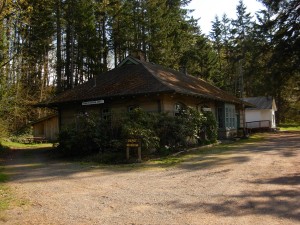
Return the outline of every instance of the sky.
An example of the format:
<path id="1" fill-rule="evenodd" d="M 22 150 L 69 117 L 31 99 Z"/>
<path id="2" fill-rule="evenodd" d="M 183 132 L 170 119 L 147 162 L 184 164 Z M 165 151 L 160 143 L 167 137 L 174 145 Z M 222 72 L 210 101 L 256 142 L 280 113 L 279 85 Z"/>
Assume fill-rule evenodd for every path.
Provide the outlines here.
<path id="1" fill-rule="evenodd" d="M 195 11 L 191 14 L 195 17 L 193 18 L 199 18 L 200 16 L 199 24 L 203 33 L 208 35 L 211 29 L 211 21 L 214 21 L 215 16 L 218 15 L 220 19 L 223 15 L 225 13 L 227 14 L 228 18 L 233 19 L 237 18 L 236 17 L 236 7 L 238 4 L 239 0 L 192 0 L 192 1 L 187 8 L 191 9 L 195 9 Z M 247 12 L 250 12 L 252 16 L 255 16 L 255 12 L 259 10 L 264 8 L 262 4 L 256 0 L 243 0 L 244 3 L 247 8 Z"/>

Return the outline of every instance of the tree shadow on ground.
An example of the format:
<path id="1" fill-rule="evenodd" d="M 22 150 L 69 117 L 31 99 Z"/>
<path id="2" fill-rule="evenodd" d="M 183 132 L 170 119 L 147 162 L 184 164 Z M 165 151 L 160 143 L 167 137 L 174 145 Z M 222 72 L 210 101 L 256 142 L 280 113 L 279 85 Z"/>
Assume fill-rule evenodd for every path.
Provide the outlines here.
<path id="1" fill-rule="evenodd" d="M 218 214 L 225 217 L 238 217 L 252 215 L 269 215 L 274 216 L 280 218 L 285 218 L 300 221 L 300 200 L 299 202 L 300 190 L 285 190 L 277 189 L 279 190 L 261 191 L 254 191 L 248 192 L 238 195 L 232 195 L 224 196 L 224 201 L 220 201 L 216 203 L 200 202 L 189 204 L 182 203 L 177 201 L 172 202 L 173 207 L 180 208 L 186 210 L 204 210 L 207 212 L 214 214 Z"/>
<path id="2" fill-rule="evenodd" d="M 5 174 L 9 175 L 9 180 L 12 181 L 26 182 L 45 181 L 58 178 L 62 178 L 67 179 L 73 174 L 84 171 L 89 169 L 79 164 L 70 161 L 64 160 L 59 156 L 57 154 L 53 148 L 35 148 L 33 149 L 10 149 L 5 159 L 4 166 L 5 164 Z"/>
<path id="3" fill-rule="evenodd" d="M 179 165 L 177 167 L 186 170 L 198 170 L 202 169 L 218 167 L 219 166 L 223 166 L 231 164 L 238 164 L 245 163 L 249 161 L 250 161 L 250 157 L 244 156 L 232 156 L 221 155 L 217 156 L 205 155 L 206 156 L 197 157 L 192 160 L 187 160 Z"/>
<path id="4" fill-rule="evenodd" d="M 258 180 L 252 183 L 261 184 L 271 184 L 288 185 L 300 185 L 300 175 L 296 174 L 291 175 L 283 176 L 279 177 L 270 179 Z M 299 196 L 299 202 L 300 200 L 300 194 Z"/>
<path id="5" fill-rule="evenodd" d="M 6 173 L 10 175 L 12 181 L 33 182 L 38 180 L 45 181 L 57 178 L 68 179 L 73 179 L 71 175 L 78 173 L 93 170 L 95 170 L 102 175 L 116 173 L 123 173 L 147 169 L 151 169 L 175 167 L 181 169 L 176 172 L 181 173 L 210 168 L 216 168 L 231 164 L 241 164 L 249 162 L 252 159 L 250 155 L 254 152 L 271 152 L 267 154 L 277 154 L 281 156 L 288 157 L 296 155 L 296 150 L 300 148 L 300 139 L 298 135 L 289 135 L 288 144 L 284 144 L 287 139 L 285 136 L 275 139 L 269 138 L 263 142 L 249 143 L 239 143 L 211 148 L 202 149 L 191 152 L 184 156 L 174 157 L 174 160 L 169 160 L 173 157 L 168 158 L 167 162 L 163 160 L 153 163 L 146 162 L 139 164 L 111 165 L 101 165 L 93 163 L 84 163 L 81 161 L 64 160 L 59 157 L 54 149 L 45 148 L 41 149 L 12 149 L 6 161 Z"/>

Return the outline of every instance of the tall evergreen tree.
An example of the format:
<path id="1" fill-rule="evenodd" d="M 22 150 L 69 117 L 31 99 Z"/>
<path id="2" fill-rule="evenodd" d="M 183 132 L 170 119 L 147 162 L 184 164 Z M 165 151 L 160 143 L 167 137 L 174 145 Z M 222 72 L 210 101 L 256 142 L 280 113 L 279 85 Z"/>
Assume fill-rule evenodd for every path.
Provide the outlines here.
<path id="1" fill-rule="evenodd" d="M 222 43 L 222 32 L 221 21 L 220 21 L 218 16 L 215 16 L 215 20 L 213 21 L 212 22 L 212 30 L 210 33 L 210 38 L 212 41 L 214 48 L 218 55 L 218 65 L 220 72 L 222 69 L 222 64 L 221 55 L 223 46 Z"/>
<path id="2" fill-rule="evenodd" d="M 267 41 L 265 48 L 268 48 L 270 54 L 268 59 L 266 59 L 265 68 L 266 73 L 265 80 L 265 84 L 273 87 L 266 92 L 270 95 L 275 96 L 278 107 L 278 117 L 280 121 L 285 121 L 285 113 L 288 112 L 291 105 L 296 106 L 294 116 L 300 108 L 300 98 L 298 97 L 300 93 L 300 75 L 299 71 L 300 67 L 300 34 L 299 36 L 300 25 L 299 0 L 293 0 L 289 1 L 279 0 L 272 1 L 266 0 L 262 0 L 262 1 L 268 9 L 263 11 L 261 16 L 264 20 L 260 19 L 260 27 L 266 37 Z"/>
<path id="3" fill-rule="evenodd" d="M 246 67 L 250 49 L 250 40 L 249 42 L 251 31 L 253 26 L 252 19 L 251 15 L 245 10 L 247 9 L 242 0 L 240 0 L 238 5 L 236 9 L 237 15 L 237 19 L 232 20 L 232 38 L 234 46 L 234 58 L 232 58 L 233 63 L 234 62 L 237 72 L 236 78 L 234 78 L 235 86 L 235 91 L 236 95 L 240 97 L 244 97 L 245 76 L 247 68 Z"/>

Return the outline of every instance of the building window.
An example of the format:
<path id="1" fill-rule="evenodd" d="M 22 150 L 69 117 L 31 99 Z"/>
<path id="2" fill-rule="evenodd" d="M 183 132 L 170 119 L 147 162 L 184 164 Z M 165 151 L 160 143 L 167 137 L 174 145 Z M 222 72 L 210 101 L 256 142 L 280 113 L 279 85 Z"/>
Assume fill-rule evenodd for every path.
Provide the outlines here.
<path id="1" fill-rule="evenodd" d="M 220 128 L 224 128 L 224 116 L 223 107 L 218 107 L 217 109 L 218 123 L 218 127 Z"/>
<path id="2" fill-rule="evenodd" d="M 109 108 L 106 108 L 102 109 L 102 118 L 105 120 L 109 120 L 111 117 L 111 113 Z"/>
<path id="3" fill-rule="evenodd" d="M 175 116 L 179 116 L 186 108 L 186 106 L 182 103 L 177 102 L 176 104 L 175 102 L 174 109 L 174 114 Z"/>
<path id="4" fill-rule="evenodd" d="M 227 104 L 225 104 L 225 127 L 228 128 L 236 128 L 236 118 L 235 105 Z"/>
<path id="5" fill-rule="evenodd" d="M 132 106 L 128 106 L 128 112 L 132 112 L 134 110 L 138 108 L 141 108 L 137 105 L 130 105 Z"/>

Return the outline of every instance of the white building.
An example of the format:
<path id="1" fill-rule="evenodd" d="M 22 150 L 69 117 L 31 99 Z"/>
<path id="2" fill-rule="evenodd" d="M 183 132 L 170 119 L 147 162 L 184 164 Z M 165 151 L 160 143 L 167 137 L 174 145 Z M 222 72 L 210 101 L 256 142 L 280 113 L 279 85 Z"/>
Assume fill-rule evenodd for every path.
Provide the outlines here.
<path id="1" fill-rule="evenodd" d="M 277 108 L 274 99 L 271 97 L 252 97 L 248 98 L 244 98 L 243 100 L 256 106 L 257 107 L 250 108 L 246 108 L 245 112 L 246 124 L 246 128 L 250 129 L 254 129 L 267 128 L 274 129 L 276 128 L 275 111 L 277 111 Z"/>

